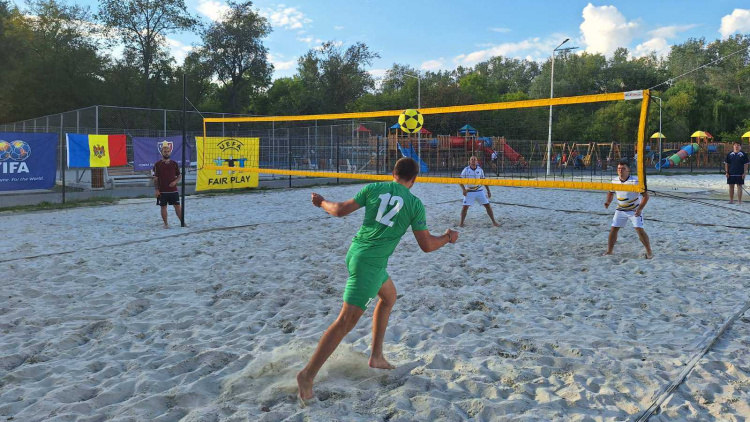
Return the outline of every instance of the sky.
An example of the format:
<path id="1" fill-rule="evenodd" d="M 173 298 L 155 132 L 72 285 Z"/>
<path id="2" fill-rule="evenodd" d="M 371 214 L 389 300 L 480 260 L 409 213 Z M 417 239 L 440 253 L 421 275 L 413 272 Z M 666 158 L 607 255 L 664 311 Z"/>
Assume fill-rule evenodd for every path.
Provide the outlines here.
<path id="1" fill-rule="evenodd" d="M 270 60 L 275 66 L 274 78 L 290 76 L 296 73 L 297 58 L 327 40 L 347 46 L 361 41 L 380 55 L 369 70 L 378 79 L 396 62 L 423 71 L 452 70 L 459 66 L 468 67 L 497 55 L 514 58 L 546 61 L 553 49 L 565 39 L 571 38 L 565 46 L 578 47 L 577 51 L 602 53 L 609 57 L 619 46 L 628 48 L 632 56 L 639 57 L 654 51 L 659 55 L 667 54 L 671 45 L 683 43 L 689 38 L 706 38 L 709 42 L 736 34 L 750 34 L 750 0 L 671 0 L 643 1 L 639 0 L 600 2 L 565 0 L 526 1 L 486 0 L 463 2 L 452 0 L 287 0 L 283 1 L 257 0 L 253 5 L 271 24 L 273 31 L 265 40 Z M 217 20 L 228 6 L 224 0 L 186 0 L 188 10 L 207 23 Z M 179 64 L 200 39 L 197 34 L 175 33 L 168 36 L 173 55 Z M 67 0 L 96 10 L 97 0 Z"/>

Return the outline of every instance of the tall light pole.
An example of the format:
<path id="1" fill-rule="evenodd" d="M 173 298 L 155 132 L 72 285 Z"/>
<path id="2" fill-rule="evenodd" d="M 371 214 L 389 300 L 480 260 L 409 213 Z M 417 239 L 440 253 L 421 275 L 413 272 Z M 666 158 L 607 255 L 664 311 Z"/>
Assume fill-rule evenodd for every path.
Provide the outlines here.
<path id="1" fill-rule="evenodd" d="M 659 100 L 659 147 L 658 145 L 659 151 L 659 155 L 658 168 L 659 172 L 661 172 L 662 146 L 662 139 L 663 135 L 662 130 L 662 98 L 655 96 L 651 97 Z M 645 156 L 644 159 L 645 161 Z"/>
<path id="2" fill-rule="evenodd" d="M 546 174 L 549 176 L 551 173 L 551 164 L 552 142 L 552 106 L 550 103 L 549 118 L 549 129 L 548 133 L 547 156 L 547 170 Z M 562 45 L 569 41 L 569 38 L 566 38 L 563 42 L 554 49 L 552 53 L 551 74 L 551 78 L 550 99 L 554 98 L 553 97 L 554 89 L 554 71 L 555 53 L 558 51 L 570 51 L 579 47 L 571 47 L 563 49 L 559 49 Z"/>
<path id="3" fill-rule="evenodd" d="M 418 83 L 418 110 L 421 109 L 421 75 L 418 70 L 416 75 L 404 72 L 402 72 L 402 76 L 408 76 L 417 79 Z M 421 162 L 421 129 L 417 132 L 418 138 L 418 149 L 417 154 Z M 420 171 L 421 169 L 421 163 L 420 165 Z"/>

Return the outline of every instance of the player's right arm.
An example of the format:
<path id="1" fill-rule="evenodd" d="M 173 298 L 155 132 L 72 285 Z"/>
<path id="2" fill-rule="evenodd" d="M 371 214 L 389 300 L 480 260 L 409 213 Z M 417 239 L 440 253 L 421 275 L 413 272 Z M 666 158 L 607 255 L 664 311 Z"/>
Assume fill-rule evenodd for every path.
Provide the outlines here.
<path id="1" fill-rule="evenodd" d="M 605 202 L 604 204 L 605 208 L 608 208 L 612 201 L 614 196 L 614 193 L 610 191 L 610 192 L 607 193 L 607 197 Z"/>
<path id="2" fill-rule="evenodd" d="M 430 230 L 423 230 L 413 231 L 415 237 L 421 249 L 425 252 L 429 253 L 439 249 L 449 243 L 454 243 L 458 240 L 459 232 L 449 229 L 442 235 L 438 236 L 431 235 Z"/>
<path id="3" fill-rule="evenodd" d="M 312 193 L 311 200 L 314 205 L 321 208 L 329 214 L 336 217 L 343 217 L 352 213 L 362 206 L 352 199 L 342 202 L 334 202 L 323 199 L 324 197 L 316 193 Z"/>

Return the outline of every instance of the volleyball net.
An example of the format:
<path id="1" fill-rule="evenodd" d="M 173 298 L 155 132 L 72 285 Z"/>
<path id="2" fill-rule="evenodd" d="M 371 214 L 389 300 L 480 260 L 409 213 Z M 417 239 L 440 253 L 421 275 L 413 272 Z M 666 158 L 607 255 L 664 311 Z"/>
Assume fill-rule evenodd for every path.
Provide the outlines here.
<path id="1" fill-rule="evenodd" d="M 400 157 L 411 157 L 421 165 L 417 183 L 466 184 L 595 190 L 645 191 L 646 187 L 644 154 L 650 93 L 641 90 L 617 93 L 454 106 L 421 108 L 425 124 L 415 133 L 407 133 L 398 125 L 398 117 L 405 110 L 394 110 L 314 115 L 204 118 L 204 136 L 197 139 L 199 189 L 220 189 L 257 185 L 259 175 L 335 178 L 388 181 L 394 164 Z M 638 185 L 613 185 L 618 163 L 630 165 L 632 175 L 638 176 Z M 464 179 L 459 176 L 474 155 L 487 176 L 484 180 Z"/>

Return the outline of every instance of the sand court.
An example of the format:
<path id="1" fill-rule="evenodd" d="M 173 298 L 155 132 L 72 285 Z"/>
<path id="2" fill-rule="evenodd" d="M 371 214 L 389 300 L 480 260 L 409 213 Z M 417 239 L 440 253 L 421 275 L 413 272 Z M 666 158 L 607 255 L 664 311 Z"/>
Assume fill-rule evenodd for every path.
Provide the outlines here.
<path id="1" fill-rule="evenodd" d="M 6 229 L 0 251 L 4 272 L 0 302 L 0 416 L 21 421 L 77 421 L 404 420 L 633 420 L 646 409 L 698 351 L 701 344 L 748 302 L 749 248 L 745 215 L 668 198 L 653 197 L 643 213 L 655 256 L 647 261 L 633 227 L 623 227 L 613 256 L 602 257 L 613 212 L 602 207 L 606 193 L 493 187 L 491 202 L 502 227 L 493 229 L 480 206 L 471 208 L 459 241 L 427 256 L 409 233 L 403 238 L 388 266 L 399 295 L 385 337 L 384 351 L 395 371 L 369 369 L 372 306 L 317 376 L 315 390 L 318 400 L 306 407 L 299 407 L 294 374 L 307 362 L 321 334 L 338 314 L 347 273 L 343 258 L 362 218 L 361 211 L 337 220 L 309 204 L 310 189 L 263 191 L 249 194 L 187 198 L 187 227 L 164 230 L 153 200 L 128 200 L 116 205 L 58 211 L 2 214 Z M 745 314 L 725 333 L 652 420 L 744 420 L 750 412 L 750 356 L 746 342 L 750 321 Z M 426 203 L 428 227 L 435 233 L 458 225 L 461 193 L 457 186 L 417 184 L 412 191 Z M 650 189 L 689 188 L 703 193 L 724 192 L 723 177 L 649 177 Z M 315 188 L 333 201 L 350 199 L 362 185 Z"/>

